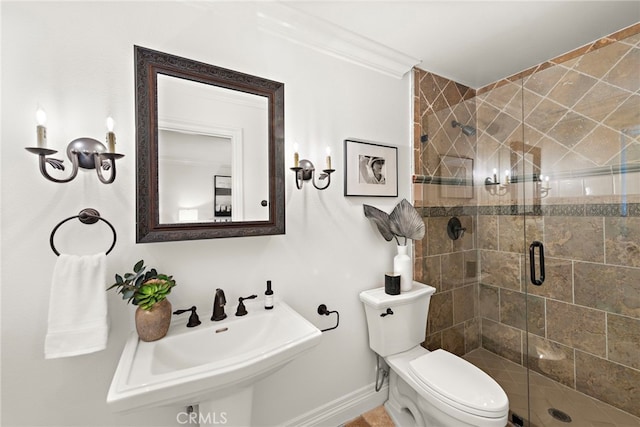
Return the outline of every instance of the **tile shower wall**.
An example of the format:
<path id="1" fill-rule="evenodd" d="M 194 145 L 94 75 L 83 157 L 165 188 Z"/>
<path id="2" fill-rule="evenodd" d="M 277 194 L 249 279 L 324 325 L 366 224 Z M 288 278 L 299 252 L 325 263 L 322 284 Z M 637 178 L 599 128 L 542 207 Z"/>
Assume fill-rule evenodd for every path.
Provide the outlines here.
<path id="1" fill-rule="evenodd" d="M 443 348 L 458 355 L 462 355 L 480 346 L 480 326 L 478 314 L 478 259 L 475 216 L 464 209 L 476 207 L 477 202 L 469 186 L 456 185 L 457 180 L 472 179 L 472 163 L 475 156 L 475 137 L 467 137 L 457 128 L 452 127 L 451 122 L 455 120 L 464 124 L 475 124 L 475 91 L 467 87 L 420 69 L 415 69 L 415 113 L 414 123 L 415 205 L 422 208 L 428 237 L 414 246 L 415 262 L 414 270 L 416 279 L 436 287 L 436 293 L 432 296 L 426 330 L 424 346 L 430 349 Z M 447 235 L 447 223 L 453 214 L 458 217 L 466 230 L 464 239 L 452 240 Z M 438 213 L 433 215 L 427 215 L 432 210 Z"/>
<path id="2" fill-rule="evenodd" d="M 446 97 L 441 78 L 416 69 L 415 184 L 416 204 L 423 207 L 429 237 L 415 251 L 416 276 L 436 286 L 424 345 L 430 348 L 442 347 L 465 352 L 478 345 L 575 389 L 640 417 L 640 402 L 633 397 L 640 394 L 640 72 L 640 24 L 598 42 L 477 91 L 474 97 L 461 90 L 459 98 Z M 442 168 L 443 154 L 473 158 L 475 175 L 473 197 L 453 199 L 438 179 L 450 173 Z M 524 229 L 529 242 L 537 239 L 545 243 L 547 279 L 542 287 L 529 286 Z M 452 214 L 461 217 L 472 234 L 463 243 L 447 241 L 445 224 Z M 477 139 L 450 132 L 447 121 L 455 112 L 478 127 Z M 484 177 L 491 176 L 495 167 L 500 181 L 505 182 L 504 170 L 508 170 L 514 182 L 493 195 L 484 189 Z M 479 289 L 462 303 L 464 288 Z M 458 100 L 458 104 L 435 104 L 437 99 Z M 525 179 L 542 175 L 550 177 L 540 183 Z M 461 88 L 451 81 L 444 86 Z M 527 154 L 514 154 L 512 147 Z"/>

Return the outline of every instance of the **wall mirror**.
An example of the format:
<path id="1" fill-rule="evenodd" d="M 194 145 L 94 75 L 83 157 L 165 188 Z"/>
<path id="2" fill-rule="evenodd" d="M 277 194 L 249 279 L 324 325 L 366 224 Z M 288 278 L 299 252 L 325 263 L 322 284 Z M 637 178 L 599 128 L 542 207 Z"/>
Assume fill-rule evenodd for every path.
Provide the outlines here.
<path id="1" fill-rule="evenodd" d="M 282 234 L 285 230 L 284 173 L 284 84 L 161 52 L 135 46 L 137 182 L 136 186 L 137 208 L 137 243 Z"/>

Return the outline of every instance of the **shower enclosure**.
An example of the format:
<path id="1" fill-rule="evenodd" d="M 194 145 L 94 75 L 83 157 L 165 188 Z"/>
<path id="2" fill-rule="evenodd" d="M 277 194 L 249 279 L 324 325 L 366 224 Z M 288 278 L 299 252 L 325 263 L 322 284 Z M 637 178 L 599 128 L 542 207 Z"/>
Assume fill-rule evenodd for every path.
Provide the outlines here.
<path id="1" fill-rule="evenodd" d="M 430 307 L 425 346 L 431 349 L 441 347 L 479 363 L 482 355 L 499 356 L 484 366 L 508 392 L 516 424 L 543 426 L 573 420 L 575 425 L 599 421 L 622 425 L 640 423 L 640 380 L 640 72 L 640 24 L 478 91 L 421 70 L 416 70 L 415 203 L 423 208 L 428 237 L 414 249 L 416 276 L 437 288 Z M 460 239 L 450 240 L 445 225 L 455 215 L 468 230 Z M 585 410 L 590 399 L 597 399 L 597 411 Z M 463 132 L 462 125 L 472 126 L 477 132 Z M 473 190 L 464 178 L 473 174 Z"/>

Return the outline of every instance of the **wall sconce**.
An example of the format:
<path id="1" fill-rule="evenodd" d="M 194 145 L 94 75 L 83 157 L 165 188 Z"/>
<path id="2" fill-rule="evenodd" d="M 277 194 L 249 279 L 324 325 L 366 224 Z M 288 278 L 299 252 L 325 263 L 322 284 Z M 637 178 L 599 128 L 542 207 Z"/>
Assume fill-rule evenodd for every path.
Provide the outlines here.
<path id="1" fill-rule="evenodd" d="M 485 189 L 492 195 L 498 195 L 500 196 L 506 194 L 509 190 L 506 184 L 510 184 L 510 180 L 509 175 L 510 175 L 509 170 L 505 170 L 505 184 L 501 184 L 497 177 L 497 169 L 493 168 L 493 177 L 487 177 L 485 180 Z"/>
<path id="2" fill-rule="evenodd" d="M 328 188 L 331 182 L 330 177 L 331 173 L 335 172 L 335 170 L 331 168 L 331 162 L 330 149 L 327 147 L 326 165 L 326 169 L 323 169 L 321 174 L 319 175 L 318 180 L 322 181 L 326 179 L 326 184 L 321 187 L 316 183 L 315 174 L 315 167 L 311 161 L 304 159 L 299 161 L 299 156 L 297 148 L 297 144 L 294 144 L 294 167 L 290 168 L 295 174 L 295 178 L 296 186 L 299 190 L 303 188 L 304 181 L 310 181 L 316 189 L 321 190 Z"/>
<path id="3" fill-rule="evenodd" d="M 538 184 L 540 187 L 540 192 L 541 198 L 543 198 L 547 197 L 549 192 L 552 189 L 549 185 L 550 176 L 546 176 L 540 175 L 539 177 Z M 543 183 L 544 180 L 544 185 Z"/>
<path id="4" fill-rule="evenodd" d="M 72 170 L 69 177 L 61 179 L 50 176 L 45 167 L 48 163 L 53 169 L 64 170 L 63 160 L 47 157 L 58 152 L 46 147 L 46 113 L 40 108 L 36 114 L 37 124 L 37 146 L 24 148 L 28 151 L 39 156 L 39 168 L 41 173 L 46 179 L 58 183 L 64 183 L 69 182 L 75 178 L 79 168 L 88 169 L 96 169 L 99 180 L 106 185 L 114 182 L 116 175 L 116 160 L 122 158 L 123 154 L 115 153 L 115 135 L 113 131 L 114 121 L 110 116 L 107 120 L 107 127 L 106 142 L 108 146 L 108 152 L 106 146 L 93 138 L 84 137 L 75 139 L 68 144 L 66 151 L 72 165 Z M 112 171 L 110 177 L 106 180 L 101 169 Z"/>

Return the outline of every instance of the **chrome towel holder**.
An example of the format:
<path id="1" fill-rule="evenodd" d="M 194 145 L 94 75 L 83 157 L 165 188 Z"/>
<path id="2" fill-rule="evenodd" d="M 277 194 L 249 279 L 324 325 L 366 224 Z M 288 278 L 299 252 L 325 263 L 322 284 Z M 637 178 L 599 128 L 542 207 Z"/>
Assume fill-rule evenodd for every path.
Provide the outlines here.
<path id="1" fill-rule="evenodd" d="M 94 224 L 100 220 L 106 223 L 111 229 L 113 233 L 113 242 L 109 249 L 106 252 L 107 256 L 111 252 L 115 245 L 116 244 L 117 236 L 115 229 L 111 223 L 105 219 L 101 217 L 99 212 L 97 210 L 90 208 L 85 208 L 77 215 L 69 217 L 63 220 L 55 226 L 51 233 L 50 238 L 50 244 L 51 248 L 58 257 L 60 254 L 55 247 L 54 242 L 54 236 L 59 227 L 68 221 L 77 218 L 84 224 Z"/>

